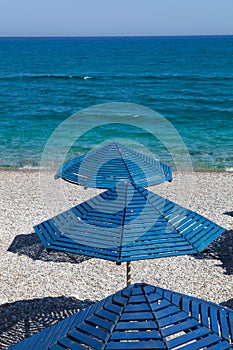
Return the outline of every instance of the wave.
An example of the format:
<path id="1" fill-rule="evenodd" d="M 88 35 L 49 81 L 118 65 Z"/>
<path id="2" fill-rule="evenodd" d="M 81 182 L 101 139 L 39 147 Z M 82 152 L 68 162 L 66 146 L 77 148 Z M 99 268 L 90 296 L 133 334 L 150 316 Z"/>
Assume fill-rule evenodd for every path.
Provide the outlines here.
<path id="1" fill-rule="evenodd" d="M 111 79 L 109 80 L 117 79 L 121 80 L 124 79 L 133 80 L 137 80 L 140 82 L 154 81 L 165 80 L 174 80 L 197 81 L 215 81 L 216 83 L 221 82 L 233 82 L 233 76 L 213 75 L 215 74 L 209 75 L 192 75 L 174 74 L 170 73 L 166 74 L 138 74 L 127 74 L 107 75 L 99 77 L 99 78 L 104 79 Z M 0 76 L 0 80 L 23 80 L 46 79 L 63 79 L 68 80 L 72 79 L 79 80 L 90 80 L 88 79 L 98 80 L 97 76 L 79 75 L 57 74 L 50 73 L 52 74 L 20 74 L 12 75 Z"/>
<path id="2" fill-rule="evenodd" d="M 84 75 L 72 75 L 54 74 L 22 74 L 20 75 L 16 75 L 0 76 L 0 80 L 27 80 L 46 79 L 58 79 L 69 80 L 73 79 L 78 80 L 84 80 L 95 79 L 95 77 L 92 77 Z"/>
<path id="3" fill-rule="evenodd" d="M 162 76 L 135 76 L 135 79 L 136 77 L 138 83 L 143 83 L 158 82 L 156 83 L 167 81 L 176 83 L 181 82 L 188 82 L 205 83 L 209 83 L 217 85 L 225 85 L 233 83 L 233 77 L 218 77 L 210 76 L 212 77 L 204 76 L 198 76 L 170 75 L 164 76 L 160 75 Z"/>
<path id="4" fill-rule="evenodd" d="M 164 80 L 169 79 L 181 79 L 187 80 L 191 79 L 196 80 L 222 80 L 233 81 L 233 75 L 229 75 L 211 74 L 184 74 L 172 73 L 152 74 L 136 73 L 136 72 L 133 74 L 121 74 L 111 75 L 111 74 L 104 76 L 106 77 L 118 79 L 126 78 L 129 79 L 149 79 L 153 80 L 158 79 Z"/>

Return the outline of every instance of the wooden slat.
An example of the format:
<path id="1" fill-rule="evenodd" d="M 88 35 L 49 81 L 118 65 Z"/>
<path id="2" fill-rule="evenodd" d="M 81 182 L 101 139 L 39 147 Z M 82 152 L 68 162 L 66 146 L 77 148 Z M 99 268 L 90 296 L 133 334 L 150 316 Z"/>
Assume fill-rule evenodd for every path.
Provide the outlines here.
<path id="1" fill-rule="evenodd" d="M 96 257 L 100 257 L 119 262 L 174 256 L 197 253 L 203 249 L 218 236 L 223 233 L 224 229 L 198 214 L 184 208 L 145 189 L 138 185 L 123 183 L 88 200 L 36 226 L 35 230 L 44 245 L 48 248 L 65 251 Z"/>
<path id="2" fill-rule="evenodd" d="M 122 349 L 132 349 L 136 350 L 147 349 L 171 349 L 194 350 L 207 349 L 217 350 L 233 348 L 232 334 L 233 314 L 232 310 L 196 298 L 149 285 L 143 284 L 136 284 L 128 287 L 78 313 L 27 339 L 13 347 L 12 350 L 32 349 L 37 350 L 60 350 L 64 349 L 81 350 L 89 348 L 93 350 Z"/>
<path id="3" fill-rule="evenodd" d="M 79 157 L 77 157 L 61 166 L 58 170 L 54 179 L 61 178 L 69 182 L 79 184 L 88 187 L 107 188 L 111 188 L 117 184 L 121 180 L 131 182 L 140 183 L 141 186 L 149 186 L 172 180 L 172 171 L 170 167 L 160 162 L 153 158 L 128 148 L 118 143 L 112 143 L 99 148 L 94 149 L 88 153 Z"/>

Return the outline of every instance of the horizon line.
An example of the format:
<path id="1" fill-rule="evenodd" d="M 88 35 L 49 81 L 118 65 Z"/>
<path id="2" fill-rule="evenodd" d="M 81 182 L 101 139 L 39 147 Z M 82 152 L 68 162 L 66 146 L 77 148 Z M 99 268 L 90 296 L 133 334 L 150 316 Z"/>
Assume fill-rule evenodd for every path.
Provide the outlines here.
<path id="1" fill-rule="evenodd" d="M 157 35 L 46 35 L 41 35 L 17 36 L 11 35 L 13 36 L 1 36 L 0 34 L 0 38 L 149 38 L 158 37 L 156 38 L 167 37 L 214 37 L 219 36 L 217 37 L 229 36 L 233 36 L 233 32 L 232 34 L 185 34 Z"/>

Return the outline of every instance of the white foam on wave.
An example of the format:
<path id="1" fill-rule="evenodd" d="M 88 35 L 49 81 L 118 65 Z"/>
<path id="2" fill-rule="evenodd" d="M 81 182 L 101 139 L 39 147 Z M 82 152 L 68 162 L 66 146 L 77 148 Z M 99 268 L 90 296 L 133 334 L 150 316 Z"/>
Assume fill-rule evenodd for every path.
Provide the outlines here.
<path id="1" fill-rule="evenodd" d="M 90 79 L 92 78 L 88 76 L 84 76 L 84 80 L 89 79 Z"/>
<path id="2" fill-rule="evenodd" d="M 37 171 L 42 170 L 51 170 L 51 167 L 47 166 L 35 165 L 27 164 L 25 165 L 24 165 L 18 168 L 20 170 L 39 170 Z"/>
<path id="3" fill-rule="evenodd" d="M 233 172 L 233 167 L 225 167 L 225 171 L 229 172 Z"/>
<path id="4" fill-rule="evenodd" d="M 20 169 L 34 170 L 38 170 L 41 168 L 38 166 L 33 165 L 27 164 L 29 165 L 25 165 L 19 168 Z"/>

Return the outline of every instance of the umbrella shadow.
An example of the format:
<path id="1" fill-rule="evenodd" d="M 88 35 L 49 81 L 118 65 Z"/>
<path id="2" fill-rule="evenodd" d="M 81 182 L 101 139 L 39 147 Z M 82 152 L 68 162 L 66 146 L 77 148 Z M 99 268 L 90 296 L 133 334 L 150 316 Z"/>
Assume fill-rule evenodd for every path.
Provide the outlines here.
<path id="1" fill-rule="evenodd" d="M 220 305 L 225 306 L 223 307 L 227 307 L 233 309 L 233 298 L 231 299 L 230 299 L 226 301 L 221 303 Z"/>
<path id="2" fill-rule="evenodd" d="M 7 303 L 0 306 L 0 349 L 8 349 L 9 346 L 13 345 L 26 338 L 42 330 L 83 309 L 94 303 L 88 299 L 82 301 L 77 299 L 74 297 L 66 297 L 62 296 L 60 297 L 47 297 L 42 299 L 22 300 L 11 303 Z"/>
<path id="3" fill-rule="evenodd" d="M 233 211 L 229 212 L 225 212 L 222 214 L 226 215 L 231 216 L 233 217 Z"/>
<path id="4" fill-rule="evenodd" d="M 88 260 L 91 258 L 85 256 L 67 252 L 62 252 L 53 250 L 49 251 L 43 246 L 35 232 L 30 234 L 23 234 L 16 236 L 8 249 L 9 252 L 15 253 L 19 255 L 25 255 L 34 260 L 50 261 L 57 262 L 66 262 L 73 263 L 78 264 L 76 263 L 81 263 L 86 260 Z"/>
<path id="5" fill-rule="evenodd" d="M 233 230 L 227 230 L 229 231 L 225 231 L 225 233 L 220 236 L 213 242 L 202 252 L 193 256 L 198 259 L 214 259 L 218 260 L 222 261 L 220 266 L 225 270 L 225 274 L 229 275 L 233 275 Z"/>

